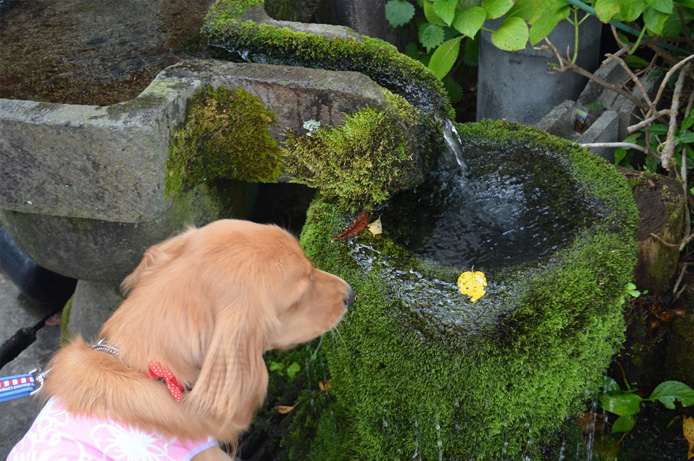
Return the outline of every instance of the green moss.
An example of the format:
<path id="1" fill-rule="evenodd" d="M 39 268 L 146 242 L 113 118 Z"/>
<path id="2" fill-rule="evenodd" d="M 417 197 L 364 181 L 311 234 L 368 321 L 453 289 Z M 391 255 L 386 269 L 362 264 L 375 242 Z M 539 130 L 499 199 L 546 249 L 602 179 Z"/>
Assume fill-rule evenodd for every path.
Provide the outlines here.
<path id="1" fill-rule="evenodd" d="M 68 326 L 69 324 L 69 319 L 73 300 L 72 296 L 66 303 L 62 311 L 61 321 L 60 326 L 60 345 L 62 346 L 68 344 L 72 339 Z"/>
<path id="2" fill-rule="evenodd" d="M 234 60 L 240 60 L 271 64 L 298 66 L 343 71 L 357 71 L 370 77 L 380 85 L 404 97 L 417 108 L 439 116 L 454 118 L 454 113 L 442 84 L 424 65 L 398 52 L 396 48 L 384 41 L 364 36 L 359 38 L 331 38 L 255 22 L 247 19 L 263 20 L 261 16 L 252 14 L 242 15 L 251 11 L 245 8 L 250 2 L 239 2 L 224 0 L 216 3 L 208 14 L 202 32 L 208 39 L 212 53 L 217 57 Z M 259 6 L 263 2 L 251 2 Z"/>
<path id="3" fill-rule="evenodd" d="M 481 145 L 543 143 L 549 154 L 568 169 L 584 194 L 595 203 L 597 220 L 578 232 L 565 248 L 535 266 L 512 268 L 488 275 L 490 292 L 474 305 L 460 298 L 458 305 L 469 314 L 470 323 L 442 327 L 431 322 L 431 312 L 438 300 L 452 294 L 407 295 L 403 284 L 442 277 L 445 284 L 454 285 L 456 271 L 432 268 L 409 256 L 385 233 L 377 237 L 362 232 L 355 243 L 329 241 L 343 229 L 350 216 L 335 201 L 320 196 L 312 204 L 300 242 L 317 266 L 345 278 L 357 292 L 356 302 L 339 328 L 339 339 L 326 338 L 325 350 L 337 404 L 330 418 L 339 410 L 344 415 L 336 440 L 346 437 L 355 444 L 353 457 L 336 456 L 329 459 L 410 459 L 416 454 L 423 459 L 515 459 L 520 453 L 539 459 L 538 444 L 551 436 L 599 384 L 611 358 L 624 338 L 624 322 L 621 309 L 636 260 L 634 237 L 637 215 L 626 181 L 608 164 L 566 142 L 518 125 L 492 122 L 459 127 L 465 143 Z M 317 434 L 310 450 L 325 443 L 324 436 Z M 294 459 L 308 459 L 298 452 Z"/>
<path id="4" fill-rule="evenodd" d="M 424 146 L 413 141 L 413 133 L 417 133 L 420 120 L 419 111 L 415 109 L 402 98 L 384 90 L 387 100 L 393 109 L 387 108 L 380 109 L 366 108 L 347 115 L 344 124 L 339 127 L 320 127 L 305 135 L 290 131 L 285 133 L 287 137 L 283 147 L 286 171 L 295 181 L 318 189 L 327 196 L 337 198 L 346 209 L 370 209 L 386 200 L 393 191 L 413 186 L 422 179 L 426 168 L 422 163 L 429 163 L 433 157 L 431 145 Z"/>
<path id="5" fill-rule="evenodd" d="M 275 123 L 274 112 L 267 111 L 260 99 L 240 89 L 230 92 L 225 88 L 206 87 L 198 91 L 191 100 L 184 126 L 174 131 L 170 147 L 170 153 L 166 168 L 167 174 L 166 193 L 177 196 L 198 185 L 221 179 L 231 179 L 252 182 L 275 182 L 281 171 L 282 159 L 278 142 L 268 134 L 268 128 Z"/>

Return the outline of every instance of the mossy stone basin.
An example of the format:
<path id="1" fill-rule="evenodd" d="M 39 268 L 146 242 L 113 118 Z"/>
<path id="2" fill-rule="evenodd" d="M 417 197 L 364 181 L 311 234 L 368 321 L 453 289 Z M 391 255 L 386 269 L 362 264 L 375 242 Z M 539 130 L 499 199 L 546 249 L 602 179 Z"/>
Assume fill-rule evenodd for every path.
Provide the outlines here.
<path id="1" fill-rule="evenodd" d="M 545 217 L 536 230 L 534 238 L 549 240 L 545 248 L 531 248 L 524 257 L 488 261 L 473 270 L 484 270 L 489 283 L 487 294 L 474 304 L 455 288 L 459 273 L 471 270 L 477 255 L 439 262 L 405 249 L 405 230 L 414 222 L 396 196 L 382 212 L 383 234 L 373 236 L 365 231 L 352 241 L 330 242 L 346 226 L 351 216 L 320 195 L 313 202 L 300 240 L 315 264 L 348 280 L 358 295 L 338 333 L 324 343 L 336 403 L 315 423 L 316 436 L 301 459 L 497 459 L 525 454 L 536 458 L 539 447 L 592 394 L 623 338 L 624 324 L 621 310 L 636 259 L 635 232 L 638 215 L 625 180 L 607 163 L 572 144 L 528 127 L 504 122 L 458 125 L 471 175 L 522 175 L 523 183 L 507 182 L 514 192 L 527 196 L 540 187 Z M 489 252 L 516 252 L 513 244 Z M 528 180 L 528 174 L 542 176 L 541 180 Z"/>

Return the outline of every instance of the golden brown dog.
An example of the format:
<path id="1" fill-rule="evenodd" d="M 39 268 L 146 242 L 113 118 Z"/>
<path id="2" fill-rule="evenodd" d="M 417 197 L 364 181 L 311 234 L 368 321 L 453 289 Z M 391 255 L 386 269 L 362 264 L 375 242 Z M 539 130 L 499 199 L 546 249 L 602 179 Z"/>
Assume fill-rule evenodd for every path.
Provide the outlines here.
<path id="1" fill-rule="evenodd" d="M 51 371 L 41 392 L 74 415 L 88 415 L 99 420 L 114 420 L 181 440 L 215 439 L 235 445 L 238 435 L 247 428 L 255 410 L 265 397 L 268 375 L 263 358 L 264 352 L 272 348 L 284 349 L 310 340 L 333 328 L 340 320 L 354 297 L 351 287 L 340 278 L 314 268 L 291 235 L 278 227 L 236 220 L 221 220 L 199 229 L 193 229 L 150 248 L 137 268 L 123 283 L 126 299 L 100 331 L 108 350 L 90 347 L 80 337 L 58 352 L 50 364 Z M 152 364 L 170 374 L 179 385 L 178 402 L 170 382 L 164 382 L 152 373 Z M 229 459 L 220 448 L 214 447 L 198 454 L 194 459 Z"/>

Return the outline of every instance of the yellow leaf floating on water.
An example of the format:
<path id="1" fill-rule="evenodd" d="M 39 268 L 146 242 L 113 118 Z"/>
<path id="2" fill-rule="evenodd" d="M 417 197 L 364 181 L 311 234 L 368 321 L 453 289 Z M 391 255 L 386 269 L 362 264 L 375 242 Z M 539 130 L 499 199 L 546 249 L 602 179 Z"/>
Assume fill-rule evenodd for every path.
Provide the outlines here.
<path id="1" fill-rule="evenodd" d="M 462 294 L 470 296 L 473 303 L 475 302 L 486 293 L 485 288 L 487 285 L 487 281 L 484 273 L 477 271 L 468 271 L 461 274 L 458 279 L 457 284 Z"/>
<path id="2" fill-rule="evenodd" d="M 683 434 L 685 438 L 689 443 L 689 449 L 687 459 L 690 459 L 694 457 L 694 417 L 684 417 L 683 422 Z"/>

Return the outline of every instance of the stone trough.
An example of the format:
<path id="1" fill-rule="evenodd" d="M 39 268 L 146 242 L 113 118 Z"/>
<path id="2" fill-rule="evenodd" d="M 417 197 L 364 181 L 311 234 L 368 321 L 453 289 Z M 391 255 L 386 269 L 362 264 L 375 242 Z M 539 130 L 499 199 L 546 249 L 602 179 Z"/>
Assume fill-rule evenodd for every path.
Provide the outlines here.
<path id="1" fill-rule="evenodd" d="M 455 293 L 455 278 L 468 264 L 441 264 L 410 253 L 387 225 L 382 236 L 359 236 L 356 241 L 330 242 L 362 208 L 398 220 L 397 195 L 422 184 L 443 154 L 445 118 L 452 112 L 442 85 L 420 64 L 398 53 L 391 45 L 332 26 L 327 28 L 270 20 L 259 1 L 222 1 L 213 5 L 202 32 L 217 60 L 188 60 L 164 70 L 136 99 L 108 106 L 88 106 L 0 99 L 0 218 L 19 247 L 44 267 L 79 280 L 70 315 L 70 330 L 91 336 L 119 301 L 115 287 L 136 264 L 145 248 L 190 224 L 199 224 L 222 217 L 248 217 L 256 202 L 258 181 L 297 181 L 318 189 L 300 240 L 318 267 L 341 275 L 357 289 L 357 300 L 338 336 L 326 339 L 322 348 L 333 382 L 327 404 L 312 411 L 317 391 L 306 390 L 300 399 L 306 409 L 287 415 L 294 459 L 467 459 L 534 453 L 533 444 L 553 431 L 595 385 L 624 334 L 620 307 L 635 261 L 633 237 L 637 216 L 628 188 L 613 167 L 566 142 L 517 125 L 503 124 L 460 126 L 463 154 L 479 149 L 498 152 L 493 168 L 517 171 L 541 156 L 551 175 L 536 184 L 541 188 L 563 179 L 570 182 L 590 218 L 576 227 L 554 250 L 518 265 L 506 264 L 491 273 L 490 296 L 475 306 L 459 298 L 455 302 L 467 320 L 451 330 L 441 319 L 459 316 L 427 306 Z M 259 104 L 270 158 L 282 158 L 283 172 L 241 177 L 233 169 L 207 170 L 193 181 L 186 175 L 195 159 L 211 155 L 206 142 L 228 94 L 242 94 Z M 406 293 L 413 277 L 432 281 L 438 288 L 419 297 L 414 310 Z M 222 163 L 243 165 L 254 160 L 232 149 L 221 153 Z M 520 150 L 539 145 L 526 156 L 504 155 L 504 150 Z M 197 119 L 195 106 L 213 117 Z M 184 164 L 171 160 L 183 149 Z M 557 202 L 557 209 L 575 202 Z"/>
<path id="2" fill-rule="evenodd" d="M 79 280 L 78 293 L 92 282 L 116 285 L 133 269 L 146 248 L 188 225 L 199 225 L 222 216 L 247 217 L 252 203 L 253 188 L 238 182 L 231 184 L 231 197 L 216 197 L 202 185 L 174 201 L 165 194 L 166 167 L 172 130 L 184 122 L 187 102 L 198 89 L 208 86 L 240 88 L 258 96 L 268 109 L 275 111 L 277 124 L 274 131 L 278 137 L 283 129 L 301 130 L 303 120 L 315 120 L 325 125 L 339 125 L 344 119 L 344 114 L 364 106 L 383 106 L 384 98 L 381 89 L 366 77 L 358 73 L 284 68 L 279 66 L 240 64 L 209 60 L 186 62 L 163 71 L 142 94 L 133 100 L 109 106 L 85 106 L 0 99 L 0 148 L 3 165 L 0 180 L 0 207 L 4 224 L 22 250 L 45 268 Z M 74 312 L 92 307 L 73 304 Z"/>

